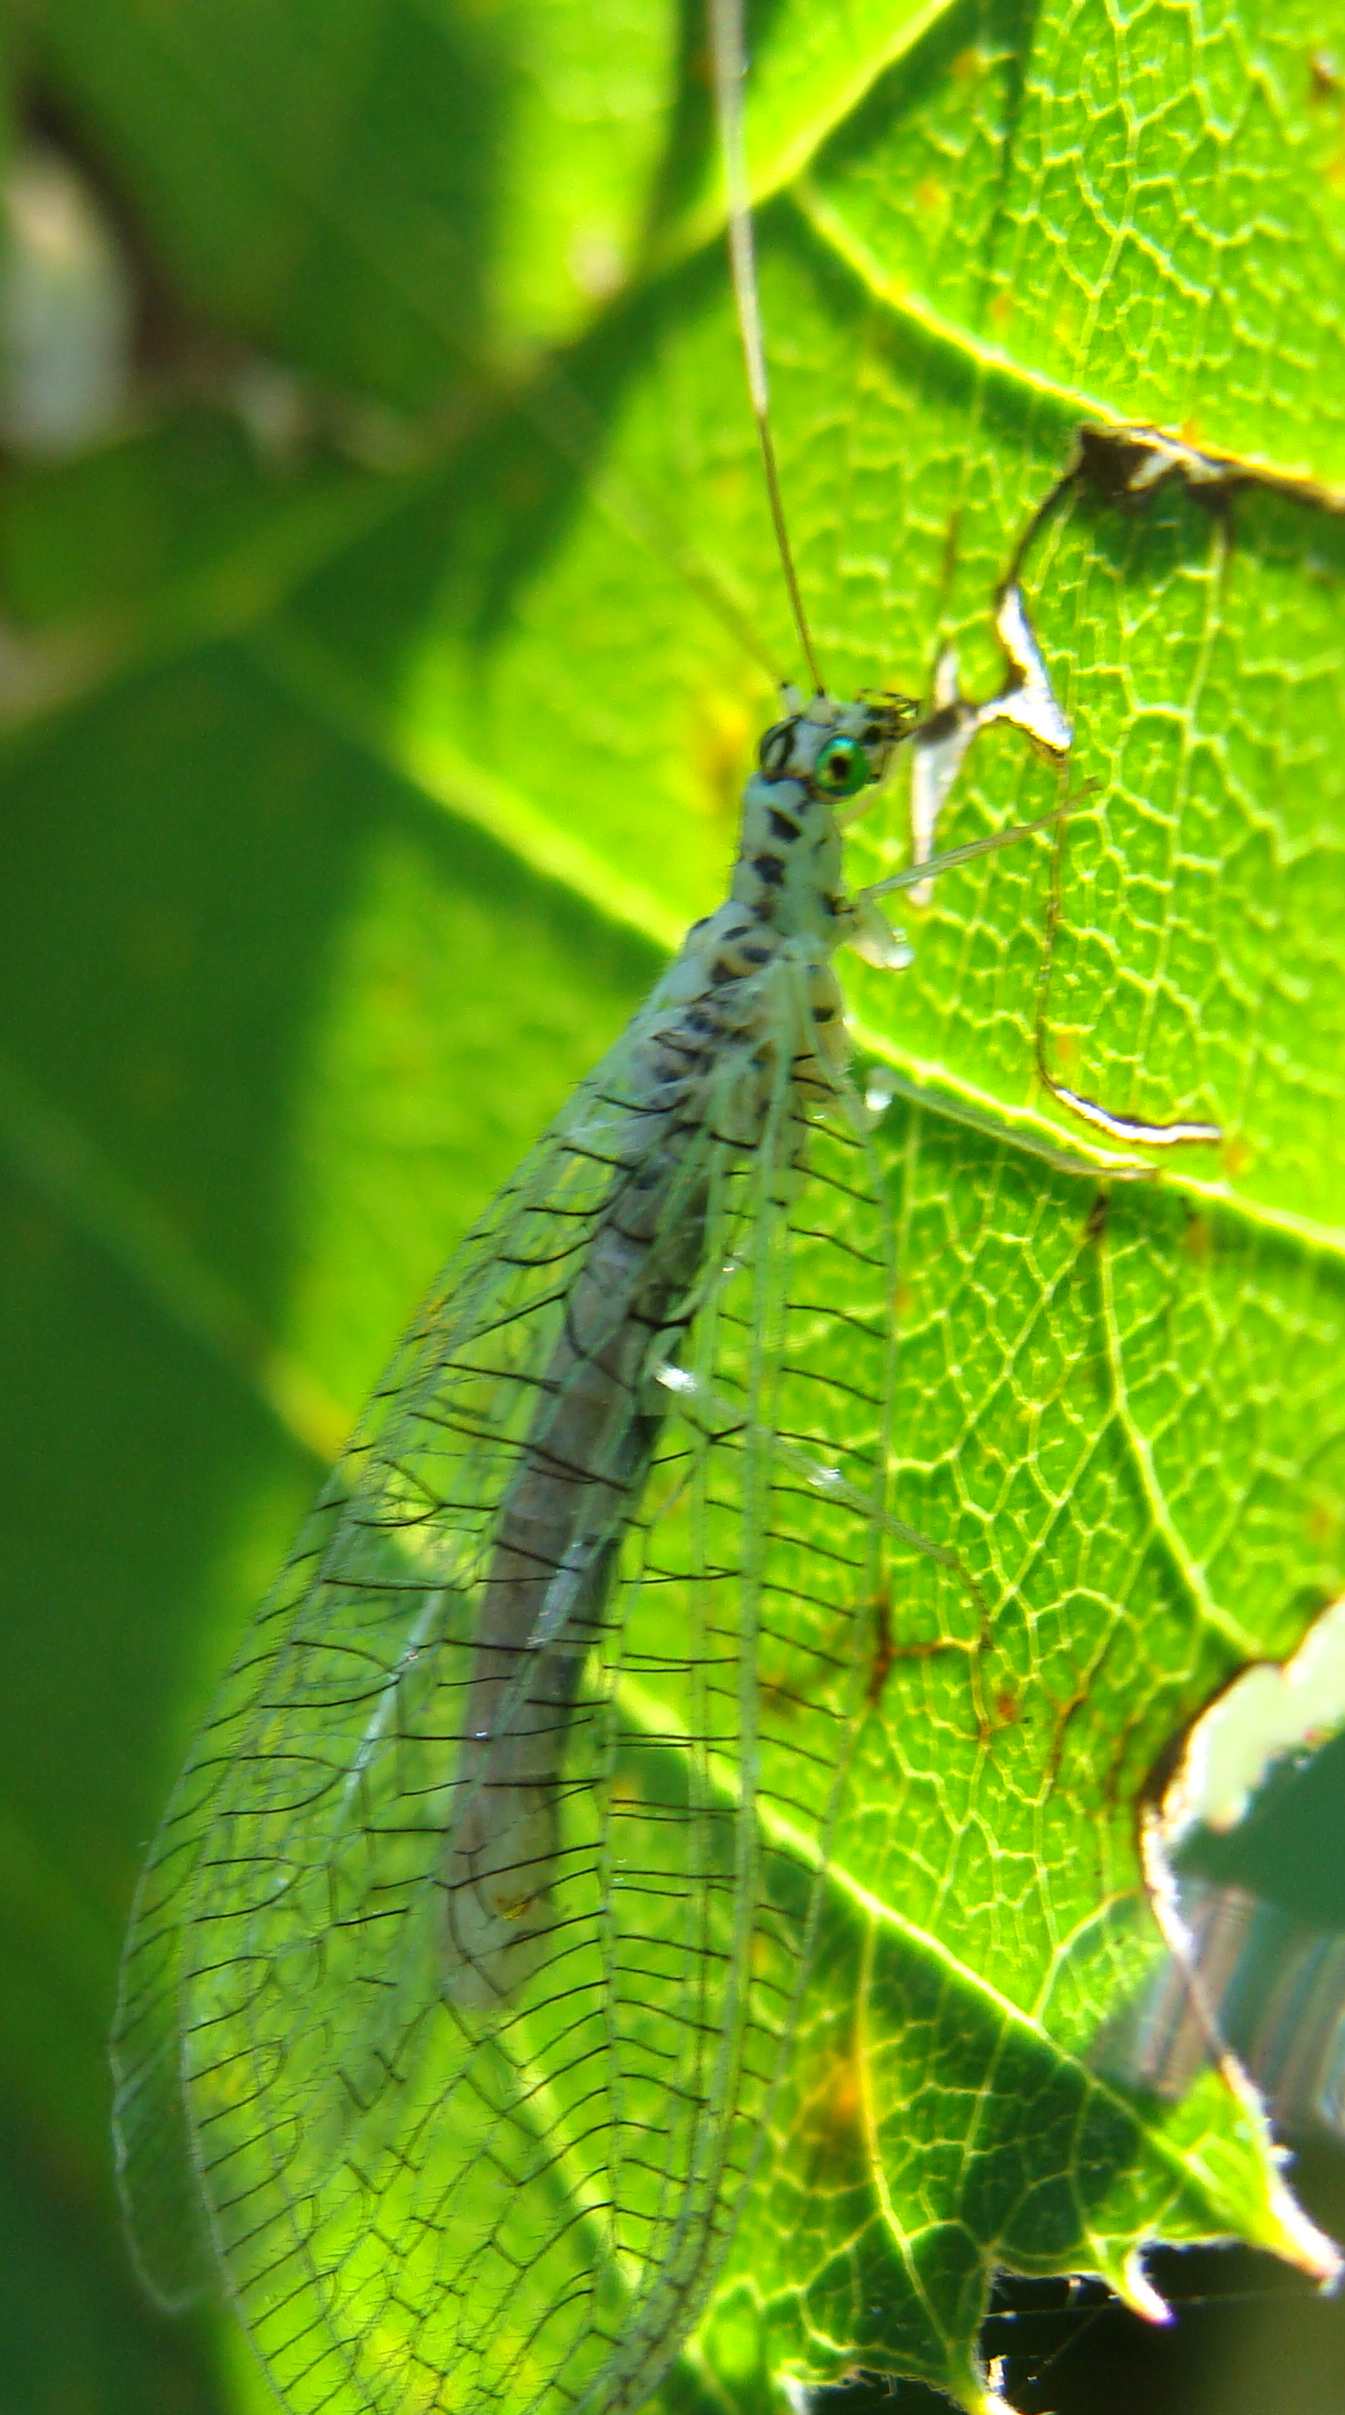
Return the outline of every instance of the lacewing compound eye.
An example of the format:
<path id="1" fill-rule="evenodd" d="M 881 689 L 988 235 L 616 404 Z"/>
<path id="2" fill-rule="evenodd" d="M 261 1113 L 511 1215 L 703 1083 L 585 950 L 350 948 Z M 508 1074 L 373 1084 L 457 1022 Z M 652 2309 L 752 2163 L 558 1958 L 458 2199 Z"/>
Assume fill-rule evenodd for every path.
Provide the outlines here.
<path id="1" fill-rule="evenodd" d="M 811 776 L 814 789 L 833 799 L 847 799 L 858 793 L 874 779 L 873 765 L 864 746 L 857 737 L 839 735 L 826 743 L 819 752 Z"/>

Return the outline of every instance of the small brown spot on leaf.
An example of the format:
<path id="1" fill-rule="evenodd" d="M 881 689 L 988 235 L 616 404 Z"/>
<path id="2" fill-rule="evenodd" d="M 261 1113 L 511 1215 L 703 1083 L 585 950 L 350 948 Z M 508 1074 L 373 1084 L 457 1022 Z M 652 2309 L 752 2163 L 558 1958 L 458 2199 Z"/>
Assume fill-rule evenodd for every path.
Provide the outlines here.
<path id="1" fill-rule="evenodd" d="M 1255 1154 L 1249 1143 L 1241 1136 L 1232 1136 L 1223 1143 L 1221 1154 L 1223 1166 L 1229 1177 L 1235 1180 L 1245 1175 L 1255 1162 Z"/>
<path id="2" fill-rule="evenodd" d="M 1209 1219 L 1202 1215 L 1193 1214 L 1188 1217 L 1182 1239 L 1182 1247 L 1186 1255 L 1195 1262 L 1202 1264 L 1209 1262 L 1213 1249 L 1213 1237 Z"/>
<path id="3" fill-rule="evenodd" d="M 875 1632 L 873 1655 L 865 1698 L 871 1707 L 877 1705 L 885 1688 L 894 1657 L 890 1596 L 885 1590 L 877 1596 L 873 1605 Z"/>
<path id="4" fill-rule="evenodd" d="M 1341 1514 L 1334 1500 L 1320 1499 L 1312 1505 L 1307 1518 L 1307 1531 L 1310 1542 L 1317 1548 L 1335 1548 L 1338 1544 L 1341 1528 Z"/>

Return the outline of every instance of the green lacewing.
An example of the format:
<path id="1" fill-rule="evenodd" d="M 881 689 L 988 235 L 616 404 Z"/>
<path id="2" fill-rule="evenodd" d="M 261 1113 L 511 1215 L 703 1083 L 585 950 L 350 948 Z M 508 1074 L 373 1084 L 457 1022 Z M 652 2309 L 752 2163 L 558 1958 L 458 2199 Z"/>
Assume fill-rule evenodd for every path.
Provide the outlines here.
<path id="1" fill-rule="evenodd" d="M 790 557 L 771 438 L 739 128 L 740 26 L 728 0 L 714 16 L 736 295 L 766 482 L 811 692 L 787 691 L 744 792 L 738 857 L 724 904 L 693 929 L 652 996 L 473 1229 L 414 1323 L 246 1637 L 170 1803 L 135 1902 L 114 2039 L 118 2172 L 140 2266 L 164 2304 L 226 2287 L 285 2405 L 295 2411 L 626 2409 L 644 2402 L 704 2308 L 756 2173 L 807 1982 L 828 1836 L 874 1668 L 869 1620 L 893 1536 L 922 1549 L 891 1503 L 894 1243 L 863 1104 L 852 1085 L 836 951 L 850 945 L 896 968 L 907 956 L 878 899 L 1016 834 L 952 850 L 858 896 L 844 886 L 844 827 L 905 748 L 924 784 L 923 856 L 960 756 L 987 718 L 1010 719 L 1059 753 L 1068 743 L 1012 586 L 999 611 L 1010 675 L 992 710 L 948 696 L 923 731 L 908 698 L 826 692 Z M 1104 1119 L 1123 1138 L 1209 1136 Z M 843 1367 L 826 1303 L 845 1297 Z"/>

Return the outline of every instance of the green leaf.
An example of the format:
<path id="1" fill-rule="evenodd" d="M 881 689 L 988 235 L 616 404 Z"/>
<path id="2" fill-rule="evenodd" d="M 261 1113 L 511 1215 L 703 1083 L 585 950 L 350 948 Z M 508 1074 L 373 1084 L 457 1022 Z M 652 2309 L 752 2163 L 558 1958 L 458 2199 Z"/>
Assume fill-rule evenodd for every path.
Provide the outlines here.
<path id="1" fill-rule="evenodd" d="M 250 442 L 221 375 L 204 405 L 161 385 L 135 434 L 19 482 L 2 545 L 17 640 L 6 665 L 9 940 L 0 969 L 11 1500 L 3 1913 L 31 1980 L 5 2007 L 6 2068 L 45 2169 L 77 2170 L 117 2275 L 97 2053 L 133 1870 L 212 1680 L 418 1290 L 720 885 L 772 669 L 798 672 L 735 350 L 707 103 L 671 11 L 584 9 L 47 1 L 29 35 L 45 87 L 141 224 L 178 307 L 301 370 L 307 436 L 281 457 Z M 1173 481 L 1140 512 L 1078 492 L 1025 561 L 1033 619 L 1077 735 L 1046 1026 L 1061 1077 L 1119 1111 L 1214 1117 L 1226 1138 L 1140 1182 L 1108 1181 L 1036 1077 L 1033 1018 L 1049 896 L 1049 837 L 950 873 L 907 919 L 916 962 L 901 978 L 846 968 L 858 1032 L 899 1086 L 880 1135 L 900 1242 L 901 1512 L 972 1572 L 990 1623 L 952 1632 L 931 1562 L 901 1559 L 888 1676 L 860 1742 L 778 2154 L 667 2405 L 760 2406 L 776 2371 L 835 2379 L 857 2361 L 981 2400 L 975 2341 L 994 2271 L 1099 2273 L 1135 2300 L 1144 2244 L 1225 2234 L 1295 2247 L 1264 2139 L 1212 2077 L 1179 2109 L 1138 2108 L 1088 2061 L 1106 2014 L 1147 1963 L 1133 1825 L 1140 1788 L 1174 1735 L 1245 1660 L 1289 1651 L 1341 1583 L 1345 1498 L 1341 1064 L 1345 1059 L 1341 517 L 1331 503 L 1253 483 L 1211 501 Z M 1122 23 L 1103 7 L 815 10 L 785 2 L 757 32 L 748 125 L 782 485 L 827 679 L 923 690 L 949 641 L 972 693 L 993 687 L 992 592 L 1085 419 L 1152 422 L 1326 490 L 1345 481 L 1342 101 L 1315 59 L 1321 11 L 1171 8 Z M 1003 729 L 979 742 L 944 829 L 956 840 L 1052 809 L 1057 779 Z M 897 782 L 853 836 L 856 880 L 899 861 L 907 799 Z"/>

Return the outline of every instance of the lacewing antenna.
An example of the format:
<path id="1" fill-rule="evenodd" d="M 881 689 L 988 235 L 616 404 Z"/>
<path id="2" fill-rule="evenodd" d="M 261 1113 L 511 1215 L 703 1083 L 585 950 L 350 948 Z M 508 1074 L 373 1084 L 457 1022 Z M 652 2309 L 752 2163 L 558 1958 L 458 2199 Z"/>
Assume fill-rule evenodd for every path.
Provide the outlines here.
<path id="1" fill-rule="evenodd" d="M 731 277 L 751 407 L 756 425 L 773 528 L 796 631 L 815 694 L 826 690 L 804 606 L 789 536 L 770 421 L 769 389 L 762 337 L 750 200 L 743 133 L 742 91 L 745 69 L 742 0 L 710 0 L 710 39 L 725 172 Z"/>

